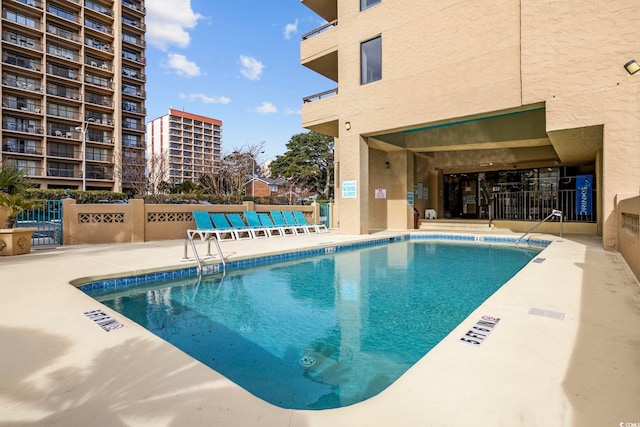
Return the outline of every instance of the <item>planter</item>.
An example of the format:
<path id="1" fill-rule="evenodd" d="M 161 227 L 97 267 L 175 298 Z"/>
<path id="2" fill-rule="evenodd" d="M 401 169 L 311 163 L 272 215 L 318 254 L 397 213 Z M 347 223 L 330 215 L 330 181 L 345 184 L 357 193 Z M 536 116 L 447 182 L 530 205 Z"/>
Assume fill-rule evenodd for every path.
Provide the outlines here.
<path id="1" fill-rule="evenodd" d="M 0 229 L 0 256 L 9 256 L 29 253 L 31 249 L 31 242 L 32 234 L 38 230 L 36 227 L 31 227 L 27 228 Z"/>

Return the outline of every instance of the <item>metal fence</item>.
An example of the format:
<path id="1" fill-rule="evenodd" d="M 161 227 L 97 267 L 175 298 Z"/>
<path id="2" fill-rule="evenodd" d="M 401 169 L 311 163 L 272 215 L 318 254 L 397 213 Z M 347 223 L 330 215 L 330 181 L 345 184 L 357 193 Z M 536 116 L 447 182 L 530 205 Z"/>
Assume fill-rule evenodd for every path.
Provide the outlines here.
<path id="1" fill-rule="evenodd" d="M 539 221 L 547 217 L 554 209 L 562 211 L 564 221 L 575 222 L 596 222 L 596 211 L 595 206 L 591 206 L 591 213 L 587 215 L 581 214 L 576 197 L 577 197 L 576 190 L 558 190 L 554 191 L 548 190 L 546 191 L 525 191 L 494 193 L 492 207 L 492 218 L 499 220 L 510 220 Z M 595 202 L 597 193 L 596 190 L 591 190 L 590 199 Z"/>
<path id="2" fill-rule="evenodd" d="M 331 205 L 327 203 L 319 203 L 319 215 L 320 223 L 324 224 L 329 229 L 331 225 L 330 210 Z"/>
<path id="3" fill-rule="evenodd" d="M 26 211 L 17 217 L 17 227 L 36 227 L 38 230 L 32 234 L 31 246 L 34 247 L 62 245 L 63 234 L 62 231 L 62 200 L 46 200 L 40 208 Z"/>

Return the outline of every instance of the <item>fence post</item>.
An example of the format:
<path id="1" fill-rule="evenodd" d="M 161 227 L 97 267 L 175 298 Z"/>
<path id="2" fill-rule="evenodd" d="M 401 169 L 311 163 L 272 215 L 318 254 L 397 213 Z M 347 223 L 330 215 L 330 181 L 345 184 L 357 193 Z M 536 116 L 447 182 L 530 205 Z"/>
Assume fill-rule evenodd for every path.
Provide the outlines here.
<path id="1" fill-rule="evenodd" d="M 72 234 L 77 228 L 78 217 L 77 213 L 75 209 L 76 203 L 76 199 L 67 198 L 62 200 L 62 240 L 61 245 L 67 245 L 72 244 Z"/>
<path id="2" fill-rule="evenodd" d="M 146 242 L 146 206 L 143 199 L 130 199 L 127 204 L 130 212 L 131 212 L 131 242 L 133 243 Z"/>

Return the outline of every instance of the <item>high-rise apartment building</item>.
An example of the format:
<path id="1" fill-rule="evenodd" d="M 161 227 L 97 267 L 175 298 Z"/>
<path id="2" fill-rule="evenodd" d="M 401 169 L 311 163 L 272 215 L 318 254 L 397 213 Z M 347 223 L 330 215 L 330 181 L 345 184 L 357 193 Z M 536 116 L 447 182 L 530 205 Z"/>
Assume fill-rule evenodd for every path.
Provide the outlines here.
<path id="1" fill-rule="evenodd" d="M 327 23 L 305 34 L 301 43 L 301 64 L 327 78 L 327 91 L 306 97 L 302 106 L 302 126 L 335 137 L 336 215 L 342 233 L 367 233 L 371 230 L 413 228 L 414 207 L 422 217 L 427 211 L 441 218 L 484 221 L 491 227 L 501 220 L 504 227 L 524 232 L 556 209 L 563 212 L 565 232 L 578 232 L 602 236 L 605 249 L 616 248 L 618 217 L 616 207 L 620 200 L 640 194 L 640 74 L 636 60 L 640 60 L 640 45 L 635 34 L 640 15 L 637 0 L 554 0 L 481 2 L 402 2 L 387 0 L 301 0 Z"/>
<path id="2" fill-rule="evenodd" d="M 2 162 L 15 164 L 26 171 L 32 182 L 41 188 L 96 189 L 133 192 L 144 173 L 145 161 L 145 9 L 143 0 L 1 0 L 2 10 L 1 30 L 2 34 L 2 130 Z"/>
<path id="3" fill-rule="evenodd" d="M 152 183 L 163 181 L 173 184 L 177 184 L 187 181 L 196 181 L 203 174 L 213 173 L 220 160 L 222 139 L 222 121 L 207 117 L 170 108 L 168 113 L 147 123 L 147 147 L 149 155 L 149 164 L 148 169 Z"/>

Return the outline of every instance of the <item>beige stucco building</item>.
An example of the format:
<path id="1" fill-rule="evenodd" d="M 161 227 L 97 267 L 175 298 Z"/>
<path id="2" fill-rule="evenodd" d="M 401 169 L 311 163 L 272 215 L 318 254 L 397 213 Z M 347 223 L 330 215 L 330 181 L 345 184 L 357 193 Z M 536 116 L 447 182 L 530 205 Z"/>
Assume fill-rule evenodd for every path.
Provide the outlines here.
<path id="1" fill-rule="evenodd" d="M 581 223 L 602 237 L 605 249 L 616 249 L 616 207 L 619 200 L 638 195 L 640 188 L 640 73 L 631 76 L 623 65 L 640 54 L 636 32 L 640 9 L 636 0 L 545 0 L 530 2 L 519 0 L 464 2 L 419 2 L 375 0 L 301 0 L 304 4 L 329 23 L 304 35 L 301 44 L 301 64 L 335 82 L 328 81 L 327 92 L 306 97 L 302 109 L 303 127 L 336 137 L 336 212 L 339 228 L 343 233 L 365 233 L 378 229 L 413 229 L 413 207 L 423 215 L 428 208 L 440 218 L 499 219 L 537 222 L 555 209 L 561 209 L 567 223 Z"/>
<path id="2" fill-rule="evenodd" d="M 170 108 L 167 114 L 147 122 L 147 150 L 150 155 L 148 159 L 148 172 L 153 183 L 163 180 L 172 184 L 178 184 L 188 181 L 196 181 L 202 175 L 214 172 L 221 159 L 222 129 L 222 121 L 192 113 Z M 164 162 L 163 167 L 158 168 L 151 164 L 157 160 Z M 162 174 L 157 178 L 153 174 Z"/>

